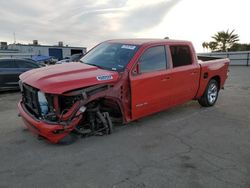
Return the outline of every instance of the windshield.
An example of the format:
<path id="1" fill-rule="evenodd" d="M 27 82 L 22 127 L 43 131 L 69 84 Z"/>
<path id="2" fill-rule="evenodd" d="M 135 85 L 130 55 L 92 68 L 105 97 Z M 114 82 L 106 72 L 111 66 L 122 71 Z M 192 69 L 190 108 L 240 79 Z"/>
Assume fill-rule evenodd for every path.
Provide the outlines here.
<path id="1" fill-rule="evenodd" d="M 87 64 L 97 66 L 103 69 L 110 70 L 119 71 L 123 71 L 139 47 L 138 45 L 133 45 L 116 43 L 112 43 L 104 42 L 94 48 L 82 58 L 81 59 L 80 61 Z"/>

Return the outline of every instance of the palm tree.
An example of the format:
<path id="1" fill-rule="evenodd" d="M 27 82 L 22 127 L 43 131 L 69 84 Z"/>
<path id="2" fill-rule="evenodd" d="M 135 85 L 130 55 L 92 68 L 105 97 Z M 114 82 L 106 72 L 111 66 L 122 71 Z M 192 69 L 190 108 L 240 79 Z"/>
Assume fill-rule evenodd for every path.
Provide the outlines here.
<path id="1" fill-rule="evenodd" d="M 203 48 L 208 50 L 209 49 L 212 51 L 214 51 L 218 49 L 218 43 L 214 41 L 210 41 L 212 42 L 203 42 L 202 45 Z"/>
<path id="2" fill-rule="evenodd" d="M 212 41 L 208 43 L 208 47 L 212 50 L 210 51 L 214 51 L 218 49 L 218 43 L 214 41 Z"/>
<path id="3" fill-rule="evenodd" d="M 217 48 L 222 51 L 227 51 L 231 46 L 232 48 L 233 44 L 237 42 L 238 40 L 239 42 L 239 36 L 238 34 L 234 34 L 235 29 L 234 31 L 233 29 L 230 33 L 229 30 L 225 31 L 227 32 L 223 31 L 218 32 L 213 36 L 212 37 L 218 45 L 218 47 Z"/>
<path id="4" fill-rule="evenodd" d="M 207 42 L 203 42 L 202 45 L 203 49 L 208 49 L 209 47 L 208 43 Z"/>

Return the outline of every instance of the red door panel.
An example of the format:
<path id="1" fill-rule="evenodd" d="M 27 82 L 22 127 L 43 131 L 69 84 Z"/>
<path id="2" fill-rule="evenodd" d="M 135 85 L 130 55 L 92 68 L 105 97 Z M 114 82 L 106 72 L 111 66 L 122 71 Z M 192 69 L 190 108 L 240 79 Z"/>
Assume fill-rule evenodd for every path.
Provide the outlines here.
<path id="1" fill-rule="evenodd" d="M 168 100 L 171 94 L 171 88 L 170 90 L 171 82 L 171 78 L 169 75 L 169 70 L 162 70 L 164 71 L 159 71 L 151 73 L 148 73 L 131 77 L 131 82 L 132 114 L 132 119 L 136 119 L 153 113 L 161 110 L 165 108 L 170 104 Z"/>
<path id="2" fill-rule="evenodd" d="M 172 49 L 171 59 L 169 55 L 166 55 L 167 62 L 172 62 L 173 57 L 176 63 L 178 63 L 176 67 L 172 66 L 168 66 L 168 68 L 156 71 L 152 71 L 146 66 L 146 71 L 150 70 L 150 72 L 134 75 L 130 75 L 131 91 L 131 100 L 132 118 L 133 120 L 177 105 L 193 99 L 196 95 L 199 86 L 200 72 L 200 66 L 194 62 L 193 58 L 186 56 L 189 54 L 181 54 L 181 50 L 186 50 L 183 52 L 188 52 L 188 48 L 184 46 L 184 47 L 177 48 Z M 142 58 L 144 63 L 140 64 L 140 59 L 139 62 L 139 69 L 143 71 L 142 65 L 155 65 L 157 62 L 157 58 L 159 55 L 155 56 L 152 52 L 151 56 L 147 56 L 146 60 Z M 166 48 L 166 54 L 170 54 L 169 48 Z M 151 64 L 146 64 L 149 58 Z"/>
<path id="3" fill-rule="evenodd" d="M 193 99 L 196 95 L 199 86 L 200 68 L 196 64 L 194 65 L 189 65 L 178 67 L 172 69 L 171 78 L 172 78 L 171 83 L 173 87 L 172 88 L 172 105 L 176 105 Z"/>

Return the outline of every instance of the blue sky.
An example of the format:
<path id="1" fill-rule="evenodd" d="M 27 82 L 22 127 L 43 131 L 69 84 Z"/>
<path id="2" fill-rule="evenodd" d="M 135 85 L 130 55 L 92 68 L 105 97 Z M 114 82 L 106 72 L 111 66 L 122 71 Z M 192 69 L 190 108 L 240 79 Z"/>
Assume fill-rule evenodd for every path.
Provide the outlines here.
<path id="1" fill-rule="evenodd" d="M 10 0 L 6 1 L 0 1 L 0 23 L 1 27 L 0 32 L 0 41 L 13 42 L 13 33 L 16 32 L 16 41 L 22 43 L 31 43 L 33 39 L 37 39 L 41 44 L 57 44 L 58 41 L 62 41 L 66 44 L 73 46 L 85 46 L 89 48 L 104 40 L 116 38 L 163 38 L 167 36 L 173 39 L 182 39 L 192 41 L 197 51 L 202 52 L 203 50 L 201 46 L 201 42 L 211 40 L 211 36 L 218 31 L 235 29 L 235 33 L 239 34 L 242 43 L 250 43 L 250 32 L 248 11 L 250 3 L 246 0 L 156 0 L 152 1 L 134 0 L 101 0 L 97 1 L 89 0 L 65 0 L 61 1 L 55 0 L 27 0 L 23 1 L 17 0 Z"/>

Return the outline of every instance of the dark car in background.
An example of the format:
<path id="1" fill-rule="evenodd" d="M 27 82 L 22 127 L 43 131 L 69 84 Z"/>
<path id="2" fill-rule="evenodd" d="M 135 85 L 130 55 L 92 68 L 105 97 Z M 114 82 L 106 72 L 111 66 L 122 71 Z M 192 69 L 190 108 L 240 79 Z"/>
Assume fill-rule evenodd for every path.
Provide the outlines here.
<path id="1" fill-rule="evenodd" d="M 0 58 L 0 91 L 4 90 L 17 89 L 19 88 L 18 82 L 19 80 L 19 75 L 22 74 L 22 73 L 35 68 L 39 68 L 42 66 L 37 63 L 31 60 L 14 58 Z"/>

